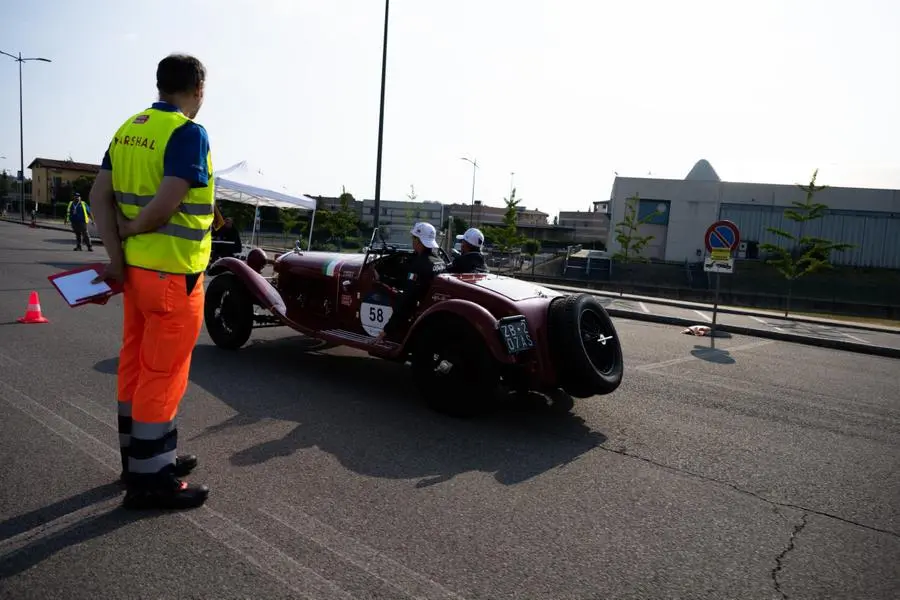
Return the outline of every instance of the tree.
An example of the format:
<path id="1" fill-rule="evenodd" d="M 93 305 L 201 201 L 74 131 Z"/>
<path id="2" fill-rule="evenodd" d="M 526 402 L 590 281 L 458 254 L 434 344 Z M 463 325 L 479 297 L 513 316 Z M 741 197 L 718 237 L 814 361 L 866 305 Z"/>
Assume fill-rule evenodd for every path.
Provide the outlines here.
<path id="1" fill-rule="evenodd" d="M 647 258 L 642 255 L 643 250 L 655 236 L 651 235 L 643 236 L 639 234 L 640 226 L 649 223 L 652 219 L 661 214 L 659 211 L 655 211 L 642 218 L 638 218 L 640 197 L 636 194 L 626 200 L 625 209 L 625 215 L 622 221 L 615 226 L 616 239 L 621 249 L 613 255 L 613 259 L 625 264 L 632 262 L 650 262 Z M 620 296 L 625 292 L 620 288 Z"/>
<path id="2" fill-rule="evenodd" d="M 220 212 L 224 218 L 233 218 L 234 226 L 238 231 L 245 231 L 252 228 L 255 215 L 255 206 L 241 203 L 226 201 L 217 201 Z"/>
<path id="3" fill-rule="evenodd" d="M 306 228 L 307 224 L 302 217 L 302 213 L 300 209 L 282 209 L 279 213 L 279 219 L 282 225 L 283 234 L 286 238 L 297 226 L 302 224 L 298 232 L 301 236 Z"/>
<path id="4" fill-rule="evenodd" d="M 340 243 L 358 233 L 358 217 L 351 207 L 351 203 L 355 201 L 352 195 L 342 187 L 342 192 L 339 198 L 339 208 L 332 210 L 321 208 L 317 210 L 314 233 L 318 231 L 323 232 L 326 244 L 335 241 Z"/>
<path id="5" fill-rule="evenodd" d="M 509 198 L 504 198 L 506 209 L 503 220 L 504 226 L 500 227 L 489 226 L 485 228 L 485 236 L 490 239 L 495 247 L 501 252 L 511 252 L 512 250 L 520 248 L 527 238 L 519 232 L 517 227 L 518 213 L 518 209 L 521 199 L 517 200 L 515 196 L 516 192 L 514 187 Z"/>
<path id="6" fill-rule="evenodd" d="M 540 241 L 535 239 L 530 239 L 524 242 L 523 248 L 524 252 L 531 257 L 532 275 L 534 275 L 535 269 L 535 258 L 536 254 L 540 251 L 541 247 Z"/>
<path id="7" fill-rule="evenodd" d="M 81 195 L 82 199 L 86 199 L 88 198 L 95 179 L 95 176 L 84 175 L 79 177 L 71 183 L 72 191 Z"/>
<path id="8" fill-rule="evenodd" d="M 647 258 L 642 255 L 643 250 L 655 236 L 651 235 L 643 236 L 639 235 L 640 226 L 648 223 L 661 213 L 657 210 L 641 219 L 638 218 L 639 196 L 636 194 L 626 200 L 624 218 L 615 227 L 616 239 L 621 249 L 614 254 L 613 258 L 623 263 L 640 261 L 648 262 Z"/>
<path id="9" fill-rule="evenodd" d="M 830 262 L 831 251 L 843 251 L 854 247 L 854 244 L 838 243 L 819 237 L 806 235 L 807 223 L 823 217 L 828 208 L 825 204 L 814 202 L 815 194 L 827 188 L 827 186 L 815 186 L 818 170 L 816 168 L 808 185 L 796 186 L 807 194 L 804 202 L 797 201 L 791 202 L 795 208 L 784 209 L 784 217 L 799 224 L 800 233 L 796 235 L 778 228 L 768 227 L 767 231 L 782 239 L 786 246 L 768 243 L 761 244 L 759 249 L 776 255 L 765 262 L 774 266 L 787 280 L 787 293 L 785 311 L 785 318 L 789 313 L 794 281 L 806 275 L 834 267 Z"/>
<path id="10" fill-rule="evenodd" d="M 454 234 L 459 234 L 469 229 L 468 221 L 460 217 L 455 216 L 448 216 L 445 220 L 443 224 L 443 230 L 447 231 L 450 227 L 450 222 L 452 218 Z"/>
<path id="11" fill-rule="evenodd" d="M 0 175 L 0 201 L 4 200 L 6 196 L 10 190 L 10 185 L 9 176 L 5 168 Z"/>
<path id="12" fill-rule="evenodd" d="M 411 230 L 415 222 L 415 212 L 411 206 L 407 206 L 404 212 L 406 223 L 405 223 L 407 230 Z M 410 203 L 414 203 L 418 197 L 414 189 L 414 187 L 411 183 L 410 188 L 410 193 L 406 194 L 407 198 Z"/>
<path id="13" fill-rule="evenodd" d="M 552 224 L 554 227 L 558 226 L 558 215 L 556 216 L 554 216 Z"/>

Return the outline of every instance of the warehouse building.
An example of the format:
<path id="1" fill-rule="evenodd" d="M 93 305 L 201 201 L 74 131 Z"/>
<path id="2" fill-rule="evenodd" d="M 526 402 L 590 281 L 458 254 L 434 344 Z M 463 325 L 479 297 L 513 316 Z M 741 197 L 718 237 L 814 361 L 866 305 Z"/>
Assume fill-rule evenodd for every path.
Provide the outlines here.
<path id="1" fill-rule="evenodd" d="M 782 244 L 782 239 L 767 230 L 771 226 L 799 235 L 799 225 L 785 218 L 783 213 L 796 201 L 805 201 L 805 192 L 793 185 L 723 182 L 709 163 L 701 159 L 684 180 L 616 177 L 610 198 L 610 230 L 608 246 L 613 253 L 620 249 L 616 240 L 615 225 L 624 219 L 628 197 L 639 196 L 639 219 L 657 213 L 640 230 L 640 235 L 654 236 L 643 254 L 648 258 L 670 262 L 694 262 L 702 259 L 704 252 L 704 234 L 709 225 L 719 218 L 734 221 L 741 233 L 742 243 L 738 258 L 758 258 L 758 244 L 768 243 Z M 829 206 L 824 217 L 808 223 L 804 234 L 855 245 L 851 250 L 833 253 L 833 264 L 863 267 L 900 268 L 900 190 L 829 187 L 815 195 L 815 201 Z"/>

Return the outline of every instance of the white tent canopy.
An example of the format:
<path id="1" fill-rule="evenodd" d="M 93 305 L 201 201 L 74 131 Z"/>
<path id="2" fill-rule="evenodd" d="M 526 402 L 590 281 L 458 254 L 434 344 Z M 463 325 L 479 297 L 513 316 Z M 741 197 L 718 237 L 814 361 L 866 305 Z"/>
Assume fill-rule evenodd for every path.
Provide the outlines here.
<path id="1" fill-rule="evenodd" d="M 308 244 L 311 244 L 312 229 L 317 205 L 316 200 L 305 195 L 294 192 L 263 175 L 261 170 L 251 165 L 245 160 L 214 173 L 216 199 L 252 205 L 256 207 L 253 231 L 255 236 L 259 210 L 260 206 L 293 209 L 313 210 L 309 233 L 310 237 Z"/>

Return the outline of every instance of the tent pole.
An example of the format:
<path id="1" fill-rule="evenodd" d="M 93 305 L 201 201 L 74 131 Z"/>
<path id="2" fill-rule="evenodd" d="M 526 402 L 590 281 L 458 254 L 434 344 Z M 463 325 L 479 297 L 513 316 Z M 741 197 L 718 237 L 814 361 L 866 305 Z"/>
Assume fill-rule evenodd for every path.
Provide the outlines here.
<path id="1" fill-rule="evenodd" d="M 311 251 L 311 242 L 315 220 L 316 208 L 314 208 L 312 212 L 309 230 L 308 239 L 308 244 L 307 251 Z"/>
<path id="2" fill-rule="evenodd" d="M 259 247 L 259 233 L 258 229 L 259 217 L 259 200 L 258 198 L 255 206 L 254 217 L 254 224 L 253 235 L 251 241 L 252 247 Z"/>

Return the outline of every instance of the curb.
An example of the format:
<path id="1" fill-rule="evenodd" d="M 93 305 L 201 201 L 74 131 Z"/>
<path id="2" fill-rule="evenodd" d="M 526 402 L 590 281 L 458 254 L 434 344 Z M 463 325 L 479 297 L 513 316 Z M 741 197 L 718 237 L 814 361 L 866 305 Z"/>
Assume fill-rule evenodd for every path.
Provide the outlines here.
<path id="1" fill-rule="evenodd" d="M 900 334 L 900 328 L 882 327 L 875 325 L 868 325 L 852 322 L 806 317 L 790 317 L 786 318 L 773 312 L 763 312 L 746 309 L 719 306 L 717 311 L 721 313 L 749 316 L 756 316 L 762 318 L 771 318 L 809 324 L 828 325 L 857 330 L 893 334 Z M 626 294 L 622 295 L 604 290 L 596 290 L 553 284 L 545 284 L 533 281 L 548 288 L 569 292 L 587 293 L 598 296 L 635 301 L 644 301 L 656 304 L 678 308 L 712 310 L 712 305 L 663 298 L 640 296 Z"/>
<path id="2" fill-rule="evenodd" d="M 732 325 L 716 324 L 716 330 L 753 337 L 764 338 L 826 348 L 891 358 L 900 358 L 900 348 L 896 348 L 800 335 Z M 696 324 L 696 321 L 677 317 L 640 313 L 620 309 L 606 308 L 610 316 L 634 320 L 689 327 Z"/>

